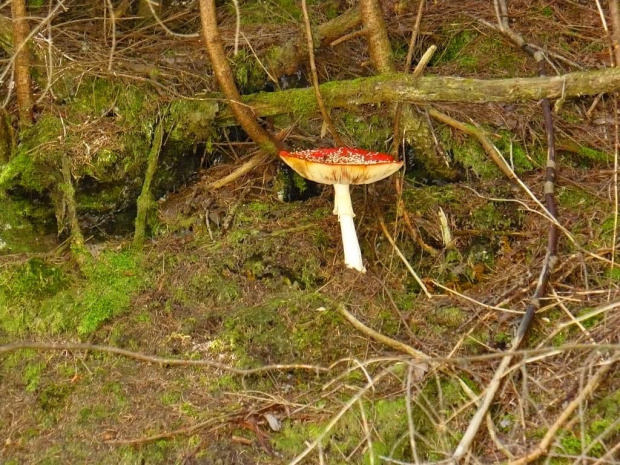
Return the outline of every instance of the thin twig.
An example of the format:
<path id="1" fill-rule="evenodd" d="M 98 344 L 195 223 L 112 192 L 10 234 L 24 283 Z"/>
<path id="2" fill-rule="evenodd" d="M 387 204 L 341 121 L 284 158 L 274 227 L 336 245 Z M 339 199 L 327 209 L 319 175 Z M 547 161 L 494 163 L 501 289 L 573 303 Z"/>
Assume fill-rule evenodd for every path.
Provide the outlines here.
<path id="1" fill-rule="evenodd" d="M 413 364 L 410 363 L 409 365 L 406 384 L 406 391 L 405 395 L 407 416 L 409 439 L 411 449 L 415 464 L 419 464 L 419 459 L 417 451 L 417 447 L 415 439 L 415 434 L 416 434 L 414 421 L 413 418 L 413 411 L 411 403 L 411 392 L 413 376 Z"/>
<path id="2" fill-rule="evenodd" d="M 268 160 L 269 156 L 263 152 L 259 152 L 229 174 L 206 185 L 204 190 L 213 190 L 218 189 L 230 183 L 243 176 L 255 168 Z"/>
<path id="3" fill-rule="evenodd" d="M 23 341 L 0 346 L 0 355 L 28 349 L 43 351 L 49 350 L 58 351 L 70 351 L 77 350 L 106 352 L 149 363 L 155 363 L 164 366 L 206 366 L 224 370 L 241 376 L 279 370 L 305 370 L 323 372 L 331 371 L 335 366 L 353 360 L 349 357 L 335 361 L 329 367 L 301 364 L 281 364 L 271 365 L 250 369 L 239 369 L 207 360 L 193 360 L 161 358 L 110 346 L 95 345 L 86 343 L 44 343 L 28 341 Z M 527 357 L 520 365 L 533 361 L 534 356 L 539 359 L 570 351 L 595 351 L 600 352 L 609 351 L 620 352 L 620 344 L 567 344 L 556 347 L 544 347 L 532 349 L 522 349 L 511 352 L 514 357 Z M 499 352 L 477 355 L 457 357 L 451 356 L 436 357 L 426 356 L 425 362 L 431 362 L 440 365 L 460 365 L 469 363 L 486 362 L 498 359 L 506 356 L 506 352 Z M 391 361 L 396 362 L 404 362 L 411 359 L 393 356 L 374 359 L 363 362 L 367 364 Z M 359 361 L 356 368 L 360 367 Z"/>
<path id="4" fill-rule="evenodd" d="M 570 417 L 573 413 L 594 391 L 610 370 L 614 364 L 620 360 L 620 353 L 617 353 L 606 360 L 600 363 L 600 367 L 585 386 L 580 390 L 578 395 L 570 402 L 551 426 L 548 430 L 543 438 L 533 451 L 529 453 L 525 456 L 510 462 L 509 465 L 525 465 L 541 457 L 547 451 L 559 430 Z"/>
<path id="5" fill-rule="evenodd" d="M 338 38 L 330 43 L 329 42 L 329 46 L 333 48 L 341 43 L 366 34 L 366 32 L 364 29 L 360 29 L 347 34 Z"/>
<path id="6" fill-rule="evenodd" d="M 425 4 L 425 0 L 419 0 L 417 13 L 413 29 L 412 30 L 408 47 L 408 51 L 407 53 L 404 72 L 408 73 L 412 63 L 416 45 L 417 39 L 420 29 L 421 21 L 424 9 Z"/>
<path id="7" fill-rule="evenodd" d="M 611 44 L 612 48 L 613 56 L 615 60 L 615 66 L 620 66 L 620 10 L 618 0 L 609 0 L 609 4 L 611 24 Z"/>
<path id="8" fill-rule="evenodd" d="M 356 403 L 381 379 L 390 373 L 391 373 L 394 367 L 392 366 L 379 373 L 376 377 L 367 383 L 364 387 L 360 389 L 356 395 L 352 397 L 330 421 L 319 435 L 308 445 L 306 449 L 292 460 L 288 465 L 295 465 L 301 462 L 327 435 L 344 414 Z"/>
<path id="9" fill-rule="evenodd" d="M 114 6 L 111 0 L 106 0 L 108 8 L 111 25 L 111 41 L 112 41 L 109 54 L 107 71 L 111 71 L 112 70 L 115 51 L 116 49 L 116 30 L 117 26 L 116 21 L 116 15 Z M 149 7 L 151 2 L 146 2 L 149 3 Z"/>
<path id="10" fill-rule="evenodd" d="M 238 53 L 241 19 L 241 15 L 239 5 L 239 0 L 233 0 L 233 6 L 234 4 L 236 22 L 235 23 L 235 30 L 234 49 L 233 53 L 235 57 Z"/>
<path id="11" fill-rule="evenodd" d="M 326 108 L 319 89 L 318 72 L 317 74 L 314 52 L 314 42 L 312 36 L 310 21 L 307 9 L 306 0 L 302 0 L 302 9 L 306 32 L 307 45 L 311 71 L 312 82 L 317 102 L 324 121 L 333 137 L 335 143 L 339 146 L 343 146 L 345 145 L 335 128 L 331 118 Z"/>
<path id="12" fill-rule="evenodd" d="M 220 426 L 228 417 L 229 419 L 232 415 L 227 415 L 209 419 L 190 426 L 177 429 L 154 435 L 130 439 L 121 439 L 105 440 L 105 444 L 114 444 L 131 445 L 142 444 L 183 435 L 189 435 L 201 429 L 214 424 Z M 244 412 L 239 412 L 238 415 L 242 413 Z"/>
<path id="13" fill-rule="evenodd" d="M 599 0 L 595 0 L 598 12 L 601 19 L 601 23 L 606 34 L 607 39 L 608 41 L 609 47 L 610 61 L 614 62 L 613 43 L 612 39 L 607 23 L 603 9 Z"/>
<path id="14" fill-rule="evenodd" d="M 413 77 L 417 77 L 421 76 L 432 57 L 437 49 L 437 45 L 431 45 L 425 52 L 416 66 L 412 74 Z"/>
<path id="15" fill-rule="evenodd" d="M 388 240 L 392 246 L 395 252 L 409 271 L 421 288 L 427 297 L 431 298 L 432 296 L 427 287 L 422 280 L 411 266 L 409 262 L 399 249 L 390 233 L 387 228 L 381 212 L 377 210 L 379 224 L 385 236 Z"/>
<path id="16" fill-rule="evenodd" d="M 505 176 L 512 180 L 516 179 L 513 171 L 499 154 L 497 149 L 493 143 L 488 138 L 481 129 L 463 123 L 441 112 L 434 108 L 428 107 L 428 114 L 435 119 L 441 122 L 457 129 L 477 139 L 487 154 L 499 168 Z"/>
<path id="17" fill-rule="evenodd" d="M 452 457 L 457 460 L 463 457 L 468 451 L 494 399 L 503 378 L 513 358 L 512 353 L 519 348 L 531 325 L 536 312 L 541 306 L 540 300 L 545 296 L 549 279 L 557 261 L 558 230 L 556 204 L 554 195 L 555 169 L 556 165 L 553 124 L 550 101 L 545 98 L 541 103 L 543 109 L 544 123 L 547 139 L 547 146 L 548 150 L 544 189 L 546 209 L 555 222 L 550 223 L 549 228 L 546 254 L 534 294 L 526 308 L 526 312 L 520 324 L 508 354 L 503 358 L 490 383 L 482 399 L 479 407 L 467 428 Z M 502 32 L 510 38 L 521 48 L 533 57 L 537 63 L 539 76 L 546 76 L 545 62 L 541 53 L 535 50 L 526 43 L 523 38 L 508 27 L 507 10 L 505 0 L 496 0 L 500 5 L 499 10 L 501 18 L 499 26 Z"/>
<path id="18" fill-rule="evenodd" d="M 84 343 L 57 343 L 35 342 L 24 341 L 0 346 L 0 355 L 7 354 L 15 351 L 28 349 L 37 350 L 76 351 L 95 351 L 109 353 L 145 362 L 158 364 L 162 366 L 202 366 L 214 368 L 243 376 L 279 370 L 306 370 L 318 372 L 328 372 L 328 368 L 313 365 L 301 364 L 278 364 L 248 369 L 243 369 L 231 367 L 220 363 L 207 360 L 191 360 L 164 358 L 145 354 L 115 347 Z"/>
<path id="19" fill-rule="evenodd" d="M 409 73 L 411 67 L 416 46 L 417 38 L 419 33 L 421 21 L 424 9 L 425 0 L 419 0 L 418 8 L 415 22 L 413 27 L 409 43 L 404 72 L 405 74 Z M 400 101 L 396 106 L 394 116 L 393 126 L 394 142 L 392 153 L 397 156 L 400 147 L 401 139 L 400 129 L 402 113 L 402 104 Z"/>
<path id="20" fill-rule="evenodd" d="M 154 6 L 152 4 L 151 0 L 146 0 L 152 16 L 160 27 L 168 34 L 175 37 L 184 38 L 195 38 L 201 35 L 198 33 L 193 33 L 187 34 L 174 32 L 169 28 L 166 25 L 155 10 Z"/>
<path id="21" fill-rule="evenodd" d="M 419 360 L 429 360 L 429 356 L 422 352 L 408 345 L 377 332 L 365 325 L 349 312 L 348 312 L 343 303 L 337 306 L 337 311 L 356 328 L 373 339 L 394 349 L 407 354 Z"/>

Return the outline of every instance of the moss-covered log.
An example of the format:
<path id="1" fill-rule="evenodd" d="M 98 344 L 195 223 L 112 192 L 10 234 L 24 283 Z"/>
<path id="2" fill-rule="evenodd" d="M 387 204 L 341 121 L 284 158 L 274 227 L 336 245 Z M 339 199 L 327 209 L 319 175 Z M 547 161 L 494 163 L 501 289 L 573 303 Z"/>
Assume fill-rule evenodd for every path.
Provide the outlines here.
<path id="1" fill-rule="evenodd" d="M 620 87 L 620 68 L 573 72 L 561 76 L 501 79 L 480 79 L 438 76 L 425 76 L 417 78 L 399 73 L 352 80 L 325 83 L 319 87 L 327 105 L 331 107 L 341 107 L 388 102 L 465 102 L 469 103 L 510 102 L 558 98 L 563 97 L 568 98 L 617 91 Z M 292 89 L 279 92 L 254 94 L 245 96 L 243 102 L 251 106 L 257 116 L 266 116 L 292 112 L 298 114 L 309 114 L 319 111 L 312 88 L 304 89 Z M 221 125 L 234 124 L 230 110 L 225 109 L 217 120 Z"/>

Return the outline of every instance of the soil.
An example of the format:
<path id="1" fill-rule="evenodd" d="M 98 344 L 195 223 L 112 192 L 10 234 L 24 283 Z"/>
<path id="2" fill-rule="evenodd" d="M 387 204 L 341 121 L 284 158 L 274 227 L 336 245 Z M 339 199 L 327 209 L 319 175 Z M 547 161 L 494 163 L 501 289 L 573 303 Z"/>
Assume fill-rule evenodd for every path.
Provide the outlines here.
<path id="1" fill-rule="evenodd" d="M 356 225 L 367 270 L 365 275 L 342 266 L 342 247 L 331 187 L 308 184 L 273 159 L 218 189 L 207 188 L 255 154 L 253 145 L 238 128 L 217 121 L 220 103 L 199 38 L 166 36 L 153 21 L 136 19 L 137 4 L 118 20 L 113 72 L 108 70 L 112 34 L 102 7 L 68 2 L 71 7 L 52 21 L 56 47 L 71 58 L 52 94 L 40 100 L 35 127 L 22 131 L 9 161 L 0 160 L 0 350 L 0 463 L 210 464 L 361 463 L 436 463 L 450 457 L 475 413 L 478 397 L 489 384 L 533 294 L 546 253 L 549 221 L 534 199 L 544 198 L 546 149 L 540 103 L 435 106 L 452 117 L 482 129 L 530 191 L 503 176 L 476 140 L 450 127 L 433 123 L 439 163 L 448 166 L 450 177 L 436 173 L 405 146 L 402 195 L 392 179 L 352 188 Z M 471 449 L 471 459 L 483 463 L 507 462 L 531 452 L 604 363 L 618 352 L 620 317 L 618 299 L 616 95 L 572 99 L 557 105 L 553 116 L 558 152 L 559 260 L 535 320 Z M 533 76 L 536 72 L 534 60 L 476 19 L 496 23 L 492 3 L 427 1 L 414 62 L 431 43 L 439 46 L 427 73 L 479 77 Z M 238 84 L 243 94 L 307 84 L 305 74 L 266 76 L 279 47 L 296 39 L 302 13 L 293 1 L 241 2 L 241 28 L 248 42 L 234 55 L 235 12 L 231 4 L 218 5 L 220 26 Z M 561 57 L 551 59 L 558 73 L 609 65 L 608 45 L 595 5 L 581 1 L 536 2 L 510 1 L 511 26 L 526 38 Z M 615 463 L 620 435 L 620 378 L 616 363 L 556 433 L 545 455 L 551 463 Z M 170 102 L 165 141 L 153 189 L 158 202 L 148 221 L 149 238 L 142 251 L 133 247 L 130 233 L 159 105 Z M 335 124 L 349 142 L 370 150 L 388 151 L 393 134 L 390 108 L 370 106 L 332 110 Z M 373 75 L 363 36 L 316 49 L 321 81 Z M 61 150 L 71 156 L 79 220 L 86 240 L 84 255 L 70 248 L 54 158 Z M 318 116 L 308 118 L 280 115 L 263 121 L 292 148 L 331 145 Z M 402 67 L 417 8 L 407 2 L 384 1 L 396 62 Z M 197 4 L 170 2 L 161 13 L 175 32 L 198 32 Z M 345 12 L 347 2 L 309 2 L 313 24 L 321 24 Z M 90 344 L 88 350 L 9 349 L 17 341 Z M 341 312 L 342 307 L 375 333 L 355 327 Z M 100 349 L 100 345 L 128 350 L 124 356 Z M 428 356 L 421 361 L 394 340 Z M 46 12 L 30 3 L 32 15 L 43 18 Z M 12 99 L 9 114 L 18 114 Z"/>

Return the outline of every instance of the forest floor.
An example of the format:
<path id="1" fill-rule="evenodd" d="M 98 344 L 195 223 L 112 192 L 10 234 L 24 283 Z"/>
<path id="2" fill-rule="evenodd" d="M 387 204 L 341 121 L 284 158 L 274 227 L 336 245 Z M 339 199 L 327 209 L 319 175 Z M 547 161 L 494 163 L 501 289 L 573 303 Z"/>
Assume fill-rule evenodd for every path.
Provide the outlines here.
<path id="1" fill-rule="evenodd" d="M 498 354 L 509 345 L 519 315 L 484 307 L 486 303 L 519 312 L 532 290 L 545 245 L 546 223 L 505 200 L 491 201 L 472 192 L 473 185 L 464 183 L 439 187 L 407 188 L 405 204 L 429 229 L 438 227 L 437 209 L 445 211 L 456 243 L 433 258 L 414 249 L 401 224 L 394 221 L 395 206 L 389 194 L 379 204 L 394 237 L 436 297 L 427 300 L 378 227 L 360 189 L 355 191 L 357 219 L 369 272 L 363 275 L 341 267 L 339 228 L 331 210 L 329 193 L 302 203 L 282 203 L 259 191 L 246 196 L 236 211 L 234 225 L 224 233 L 214 223 L 211 232 L 162 234 L 141 254 L 133 253 L 128 240 L 92 245 L 93 261 L 80 270 L 69 260 L 48 255 L 2 258 L 3 327 L 22 338 L 61 342 L 80 340 L 168 358 L 213 361 L 233 367 L 249 368 L 272 364 L 307 364 L 330 368 L 323 374 L 310 369 L 280 369 L 244 376 L 208 366 L 162 366 L 95 350 L 43 352 L 25 350 L 9 354 L 2 363 L 2 459 L 4 463 L 286 463 L 301 451 L 372 377 L 389 371 L 359 403 L 352 406 L 321 443 L 326 463 L 360 462 L 372 455 L 408 459 L 406 388 L 409 377 L 414 403 L 412 407 L 420 456 L 440 461 L 456 444 L 473 411 L 471 396 L 483 390 L 498 359 L 434 367 L 425 362 L 416 362 L 356 330 L 336 311 L 341 303 L 369 327 L 435 357 Z M 618 312 L 613 307 L 571 326 L 572 321 L 618 295 L 609 288 L 609 265 L 575 252 L 563 239 L 563 258 L 549 298 L 539 315 L 525 348 L 560 348 L 559 353 L 528 361 L 510 375 L 492 413 L 496 439 L 518 454 L 540 439 L 548 424 L 587 379 L 598 352 L 571 349 L 572 344 L 614 340 L 619 325 Z M 563 430 L 552 450 L 556 456 L 574 456 L 587 446 L 592 456 L 603 456 L 618 435 L 619 378 L 615 375 L 606 380 L 581 415 L 582 422 Z M 604 190 L 608 177 L 583 170 L 572 174 L 589 178 L 587 187 L 561 187 L 562 219 L 595 252 L 611 235 L 613 215 L 597 193 Z M 490 444 L 476 451 L 483 460 L 498 462 L 503 454 Z M 490 193 L 507 189 L 495 183 L 475 184 L 476 191 Z M 483 303 L 466 300 L 434 286 L 436 281 Z M 236 203 L 233 188 L 219 199 L 221 205 Z M 366 440 L 367 425 L 372 425 L 372 444 Z M 585 447 L 578 431 L 585 432 Z"/>
<path id="2" fill-rule="evenodd" d="M 452 455 L 513 336 L 537 283 L 546 250 L 549 222 L 535 200 L 544 194 L 545 139 L 539 102 L 520 104 L 440 105 L 441 111 L 484 129 L 531 192 L 504 177 L 475 140 L 441 123 L 434 126 L 440 161 L 458 172 L 456 179 L 432 179 L 414 167 L 405 174 L 402 198 L 397 195 L 392 180 L 352 189 L 358 232 L 368 270 L 364 275 L 344 268 L 339 228 L 329 187 L 302 201 L 280 201 L 282 168 L 271 162 L 215 192 L 200 187 L 229 173 L 248 146 L 246 141 L 218 141 L 227 156 L 160 201 L 157 224 L 143 252 L 133 249 L 130 236 L 103 232 L 85 242 L 91 257 L 78 264 L 64 243 L 47 252 L 0 255 L 0 345 L 23 341 L 92 345 L 89 350 L 0 350 L 0 462 L 51 464 L 285 464 L 308 452 L 305 464 L 442 462 Z M 614 168 L 617 158 L 615 97 L 573 99 L 554 111 L 559 173 L 556 189 L 561 233 L 558 264 L 535 321 L 476 438 L 470 459 L 479 463 L 509 462 L 533 449 L 617 349 L 620 320 L 617 238 L 618 206 Z M 535 75 L 535 63 L 503 38 L 472 20 L 472 14 L 493 21 L 492 5 L 482 13 L 474 2 L 428 2 L 420 40 L 420 54 L 433 42 L 440 47 L 427 73 L 459 76 L 506 77 Z M 548 450 L 549 463 L 617 463 L 620 438 L 620 377 L 616 364 L 554 434 Z M 585 67 L 603 66 L 609 57 L 595 8 L 569 0 L 558 5 L 514 0 L 518 31 Z M 298 33 L 299 9 L 287 1 L 242 4 L 243 29 L 256 48 L 233 59 L 236 79 L 245 94 L 262 89 L 266 79 L 253 54 L 265 58 L 265 49 Z M 364 147 L 386 150 L 392 127 L 388 107 L 370 106 L 331 113 L 346 139 Z M 347 79 L 369 73 L 364 41 L 359 37 L 318 53 L 324 79 Z M 403 60 L 414 11 L 397 12 L 400 2 L 386 2 L 396 57 Z M 317 140 L 323 122 L 318 118 L 289 118 L 291 144 Z M 204 74 L 199 65 L 183 74 L 173 68 L 158 76 L 158 85 L 182 93 L 185 85 L 205 86 L 197 77 L 174 82 L 178 75 Z M 201 42 L 166 39 L 145 45 L 145 53 L 171 60 L 161 49 L 191 47 L 190 55 L 200 56 Z M 93 67 L 107 65 L 108 53 L 92 40 Z M 318 23 L 333 14 L 320 2 L 311 2 L 312 17 Z M 116 58 L 121 67 L 132 62 L 135 48 L 118 46 Z M 229 39 L 234 28 L 233 10 L 223 8 L 222 29 Z M 67 53 L 81 54 L 81 33 L 70 33 Z M 174 22 L 196 31 L 190 8 Z M 117 103 L 115 95 L 110 112 L 140 120 Z M 343 309 L 367 327 L 354 326 Z M 274 32 L 276 19 L 284 21 L 284 29 Z M 409 267 L 422 278 L 428 297 Z M 429 357 L 411 357 L 411 347 Z M 150 361 L 136 354 L 168 359 Z M 83 26 L 67 21 L 66 30 Z M 395 340 L 410 348 L 398 351 Z M 111 353 L 111 346 L 131 353 Z M 403 208 L 413 222 L 403 220 Z"/>

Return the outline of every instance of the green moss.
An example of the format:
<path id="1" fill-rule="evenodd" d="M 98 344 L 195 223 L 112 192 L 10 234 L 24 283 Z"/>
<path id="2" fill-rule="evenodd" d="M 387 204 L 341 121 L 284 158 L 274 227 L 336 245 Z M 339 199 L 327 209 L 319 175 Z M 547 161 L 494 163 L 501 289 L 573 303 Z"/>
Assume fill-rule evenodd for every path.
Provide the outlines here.
<path id="1" fill-rule="evenodd" d="M 58 164 L 58 151 L 49 148 L 50 141 L 57 141 L 63 134 L 63 127 L 60 119 L 52 115 L 44 115 L 37 120 L 36 124 L 20 132 L 21 142 L 14 157 L 0 170 L 0 189 L 8 189 L 19 186 L 31 191 L 41 193 L 57 184 L 60 180 L 60 174 L 59 169 L 54 169 Z"/>
<path id="2" fill-rule="evenodd" d="M 203 100 L 183 99 L 176 99 L 170 106 L 168 120 L 174 121 L 174 125 L 167 129 L 169 132 L 168 136 L 171 141 L 180 141 L 184 143 L 191 143 L 209 141 L 213 139 L 214 135 L 214 129 L 213 122 L 219 109 L 217 98 Z M 211 151 L 212 147 L 207 147 L 207 154 Z"/>
<path id="3" fill-rule="evenodd" d="M 259 0 L 251 0 L 242 4 L 241 15 L 241 25 L 258 25 L 263 26 L 267 24 L 281 24 L 289 22 L 299 23 L 302 19 L 302 13 L 298 3 L 293 0 L 275 0 L 271 1 Z M 230 9 L 230 14 L 234 15 L 235 13 L 231 5 L 226 4 Z M 310 6 L 313 2 L 308 2 Z"/>
<path id="4" fill-rule="evenodd" d="M 452 206 L 460 209 L 461 203 L 461 199 L 462 193 L 453 185 L 445 185 L 443 186 L 426 186 L 420 189 L 408 189 L 403 192 L 403 198 L 408 210 L 421 214 L 432 213 L 436 214 L 438 207 L 442 207 L 445 210 Z"/>
<path id="5" fill-rule="evenodd" d="M 504 204 L 500 203 L 498 204 L 489 202 L 478 207 L 471 212 L 472 227 L 483 230 L 496 231 L 508 230 L 517 225 L 522 221 L 522 214 L 518 214 L 512 206 L 508 207 Z"/>
<path id="6" fill-rule="evenodd" d="M 25 385 L 25 390 L 28 392 L 34 392 L 38 389 L 41 379 L 42 372 L 45 368 L 45 364 L 41 362 L 32 362 L 27 364 L 24 370 L 23 377 L 23 381 Z"/>
<path id="7" fill-rule="evenodd" d="M 440 307 L 433 312 L 428 318 L 430 322 L 449 328 L 457 328 L 465 321 L 466 317 L 465 312 L 461 309 L 457 307 Z"/>
<path id="8" fill-rule="evenodd" d="M 436 54 L 432 61 L 434 65 L 441 63 L 450 62 L 454 61 L 463 53 L 464 49 L 478 37 L 478 33 L 473 30 L 461 30 L 451 35 L 451 36 L 442 46 L 442 50 L 440 53 Z"/>
<path id="9" fill-rule="evenodd" d="M 602 151 L 590 148 L 585 146 L 579 145 L 578 148 L 578 155 L 592 162 L 599 163 L 605 163 L 610 161 L 612 157 L 609 153 Z"/>
<path id="10" fill-rule="evenodd" d="M 527 57 L 517 49 L 506 48 L 504 41 L 491 35 L 481 35 L 467 27 L 465 23 L 455 23 L 445 27 L 442 35 L 448 37 L 442 45 L 439 52 L 432 61 L 435 66 L 445 62 L 457 66 L 467 73 L 474 73 L 481 70 L 500 72 L 509 76 L 516 76 L 525 64 Z M 488 57 L 493 57 L 491 61 Z"/>
<path id="11" fill-rule="evenodd" d="M 366 149 L 384 152 L 387 150 L 386 141 L 390 139 L 393 129 L 391 123 L 391 119 L 375 113 L 369 117 L 363 113 L 361 109 L 357 111 L 339 112 L 341 124 L 344 126 L 342 130 L 346 132 L 352 140 L 355 140 L 357 145 Z"/>
<path id="12" fill-rule="evenodd" d="M 110 412 L 109 406 L 101 404 L 96 404 L 94 405 L 85 407 L 80 410 L 78 414 L 78 424 L 82 424 L 82 425 L 99 421 L 114 415 L 114 412 Z"/>
<path id="13" fill-rule="evenodd" d="M 284 92 L 273 92 L 269 93 L 265 92 L 253 95 L 251 100 L 253 105 L 255 104 L 260 107 L 261 103 L 272 105 L 277 108 L 287 107 L 291 113 L 298 116 L 309 115 L 318 111 L 318 106 L 316 98 L 312 92 L 308 92 L 307 89 L 291 89 Z M 324 85 L 328 87 L 340 84 L 331 82 Z M 242 96 L 242 100 L 246 102 L 250 100 L 248 96 Z M 325 94 L 323 95 L 327 105 L 329 105 Z"/>
<path id="14" fill-rule="evenodd" d="M 240 49 L 237 54 L 233 56 L 231 66 L 234 78 L 241 94 L 247 94 L 254 93 L 261 90 L 265 85 L 267 76 L 263 68 L 253 53 L 244 49 Z"/>
<path id="15" fill-rule="evenodd" d="M 37 401 L 41 410 L 45 412 L 57 409 L 64 407 L 71 392 L 70 386 L 63 384 L 51 384 L 42 389 L 38 396 Z"/>
<path id="16" fill-rule="evenodd" d="M 55 334 L 68 331 L 84 336 L 93 332 L 104 322 L 127 309 L 135 292 L 141 287 L 144 277 L 139 258 L 127 252 L 104 252 L 95 260 L 85 263 L 82 269 L 84 276 L 79 279 L 74 279 L 70 287 L 63 273 L 56 268 L 52 268 L 40 263 L 34 265 L 30 263 L 6 270 L 0 277 L 7 285 L 0 287 L 0 328 L 9 334 L 18 335 L 28 331 L 38 334 Z"/>
<path id="17" fill-rule="evenodd" d="M 22 265 L 17 267 L 14 273 L 10 275 L 10 282 L 8 279 L 3 283 L 4 293 L 4 298 L 11 300 L 26 296 L 31 298 L 38 299 L 54 295 L 61 290 L 67 287 L 68 283 L 68 278 L 60 267 L 47 264 L 42 259 L 34 258 Z"/>
<path id="18" fill-rule="evenodd" d="M 540 165 L 546 164 L 546 152 L 538 147 L 534 146 L 529 148 L 529 152 L 519 141 L 515 140 L 515 136 L 510 131 L 500 130 L 498 134 L 500 135 L 500 139 L 494 141 L 495 145 L 501 153 L 506 161 L 510 164 L 517 174 L 522 174 L 535 168 L 530 158 Z"/>
<path id="19" fill-rule="evenodd" d="M 259 305 L 240 310 L 233 315 L 224 317 L 224 329 L 218 337 L 218 346 L 222 349 L 233 351 L 244 364 L 269 363 L 274 361 L 299 360 L 314 361 L 323 354 L 324 345 L 330 344 L 329 333 L 340 320 L 333 312 L 318 312 L 311 310 L 320 307 L 322 302 L 316 294 L 295 292 L 294 298 L 284 295 L 273 298 Z"/>
<path id="20" fill-rule="evenodd" d="M 191 293 L 190 295 L 198 301 L 203 301 L 212 297 L 217 303 L 227 303 L 235 301 L 240 295 L 240 290 L 235 281 L 227 278 L 218 273 L 211 272 L 204 274 L 198 274 L 192 277 L 189 290 Z"/>
<path id="21" fill-rule="evenodd" d="M 493 179 L 500 178 L 502 175 L 499 169 L 490 159 L 480 144 L 474 138 L 468 137 L 460 143 L 455 143 L 453 139 L 451 147 L 454 160 L 483 179 Z M 448 135 L 444 134 L 441 138 L 447 142 L 449 142 Z M 444 131 L 439 132 L 444 133 Z"/>

